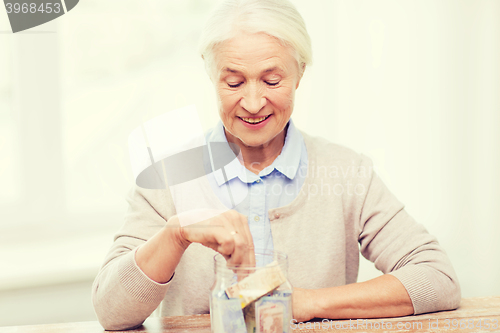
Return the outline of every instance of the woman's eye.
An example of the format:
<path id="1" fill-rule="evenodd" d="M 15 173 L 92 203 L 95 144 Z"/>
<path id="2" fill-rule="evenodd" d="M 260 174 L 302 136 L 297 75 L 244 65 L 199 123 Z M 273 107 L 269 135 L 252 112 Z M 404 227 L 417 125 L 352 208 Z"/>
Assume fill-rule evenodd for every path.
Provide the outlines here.
<path id="1" fill-rule="evenodd" d="M 243 83 L 241 82 L 239 83 L 234 84 L 228 83 L 227 83 L 229 87 L 234 88 L 238 87 Z"/>
<path id="2" fill-rule="evenodd" d="M 266 82 L 267 84 L 271 86 L 275 86 L 279 84 L 280 81 L 273 82 L 267 81 Z"/>

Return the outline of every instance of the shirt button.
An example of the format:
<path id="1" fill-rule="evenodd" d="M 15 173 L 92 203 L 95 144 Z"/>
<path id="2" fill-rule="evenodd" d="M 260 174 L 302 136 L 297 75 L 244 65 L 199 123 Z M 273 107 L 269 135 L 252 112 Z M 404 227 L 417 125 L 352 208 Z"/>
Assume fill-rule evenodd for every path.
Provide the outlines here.
<path id="1" fill-rule="evenodd" d="M 281 216 L 277 213 L 276 212 L 275 217 L 276 219 L 280 217 Z"/>
<path id="2" fill-rule="evenodd" d="M 256 215 L 254 218 L 255 221 L 259 221 L 260 219 L 260 217 Z"/>
<path id="3" fill-rule="evenodd" d="M 259 179 L 255 181 L 258 183 L 260 183 L 262 181 Z"/>

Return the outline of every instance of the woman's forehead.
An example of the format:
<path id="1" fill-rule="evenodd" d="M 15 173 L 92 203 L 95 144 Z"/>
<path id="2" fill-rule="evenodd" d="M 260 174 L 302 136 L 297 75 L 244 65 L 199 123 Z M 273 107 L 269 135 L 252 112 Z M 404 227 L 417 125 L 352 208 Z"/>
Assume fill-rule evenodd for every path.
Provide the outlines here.
<path id="1" fill-rule="evenodd" d="M 246 64 L 244 63 L 235 63 L 229 62 L 226 66 L 222 67 L 219 71 L 221 75 L 251 75 L 253 74 L 258 75 L 273 74 L 271 73 L 286 75 L 289 70 L 289 66 L 288 66 L 277 58 L 276 61 L 269 61 L 261 63 Z"/>
<path id="2" fill-rule="evenodd" d="M 280 71 L 285 72 L 291 69 L 296 61 L 291 48 L 284 46 L 275 38 L 262 33 L 254 34 L 241 33 L 229 40 L 222 43 L 213 51 L 216 59 L 218 72 L 222 74 L 241 74 L 249 71 L 253 72 L 257 71 L 261 74 Z"/>
<path id="3" fill-rule="evenodd" d="M 263 70 L 262 69 L 262 73 L 266 73 L 279 72 L 284 70 L 281 67 L 277 66 L 272 66 Z M 223 67 L 221 71 L 225 73 L 239 74 L 243 73 L 237 69 L 234 69 L 230 67 Z"/>

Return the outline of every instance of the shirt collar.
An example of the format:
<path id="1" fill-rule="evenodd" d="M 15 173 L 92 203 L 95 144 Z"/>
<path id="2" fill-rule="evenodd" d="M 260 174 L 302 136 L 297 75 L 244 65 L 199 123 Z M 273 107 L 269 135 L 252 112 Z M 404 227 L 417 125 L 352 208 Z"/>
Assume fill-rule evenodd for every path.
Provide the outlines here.
<path id="1" fill-rule="evenodd" d="M 280 154 L 271 165 L 262 170 L 259 174 L 262 176 L 270 174 L 275 169 L 293 181 L 295 177 L 300 164 L 302 144 L 303 139 L 301 134 L 294 125 L 294 124 L 291 118 L 289 121 L 284 145 Z"/>
<path id="2" fill-rule="evenodd" d="M 236 158 L 223 168 L 227 176 L 225 178 L 221 170 L 217 170 L 213 173 L 219 186 L 232 179 L 238 177 L 242 182 L 251 183 L 258 179 L 262 176 L 266 176 L 272 173 L 275 169 L 290 179 L 294 179 L 297 173 L 302 155 L 301 153 L 303 137 L 294 125 L 292 118 L 289 121 L 284 145 L 280 154 L 271 165 L 264 169 L 257 175 L 244 167 Z M 222 121 L 219 121 L 210 133 L 207 134 L 207 142 L 227 142 Z"/>
<path id="3" fill-rule="evenodd" d="M 232 179 L 237 177 L 242 174 L 246 174 L 243 171 L 247 169 L 235 158 L 228 164 L 224 167 L 225 177 L 221 169 L 215 171 L 214 174 L 215 179 L 218 185 L 219 186 Z M 219 120 L 215 127 L 207 134 L 206 138 L 207 144 L 210 142 L 223 142 L 228 143 L 227 139 L 225 135 L 224 127 L 221 120 Z"/>

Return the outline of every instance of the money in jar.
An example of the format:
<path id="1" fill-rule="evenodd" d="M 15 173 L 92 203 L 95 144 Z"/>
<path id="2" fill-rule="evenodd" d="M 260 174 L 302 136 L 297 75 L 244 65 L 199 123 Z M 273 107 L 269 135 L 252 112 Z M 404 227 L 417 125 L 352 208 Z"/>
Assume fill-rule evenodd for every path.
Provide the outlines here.
<path id="1" fill-rule="evenodd" d="M 219 254 L 214 256 L 215 279 L 210 295 L 210 305 L 211 329 L 212 333 L 233 332 L 240 333 L 288 333 L 290 329 L 290 324 L 292 317 L 292 287 L 287 278 L 287 255 L 278 251 L 262 251 L 255 249 L 256 263 L 255 267 L 243 266 L 229 266 L 223 256 Z"/>

